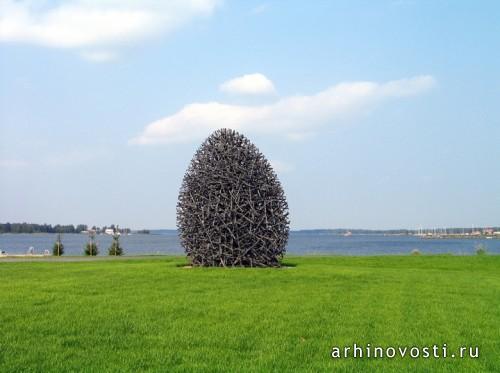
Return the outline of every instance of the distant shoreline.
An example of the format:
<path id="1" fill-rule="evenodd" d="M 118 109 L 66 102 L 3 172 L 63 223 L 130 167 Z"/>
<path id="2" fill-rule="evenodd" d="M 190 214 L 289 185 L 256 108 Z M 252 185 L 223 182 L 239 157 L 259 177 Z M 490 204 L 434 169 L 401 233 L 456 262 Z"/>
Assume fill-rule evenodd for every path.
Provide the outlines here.
<path id="1" fill-rule="evenodd" d="M 484 234 L 471 234 L 467 233 L 463 234 L 437 234 L 432 233 L 426 234 L 422 234 L 411 232 L 392 233 L 394 231 L 371 231 L 361 230 L 355 231 L 332 229 L 334 230 L 318 230 L 313 229 L 309 230 L 290 230 L 290 233 L 308 235 L 322 235 L 343 236 L 347 238 L 350 236 L 394 236 L 415 237 L 427 240 L 452 239 L 500 239 L 500 235 L 496 230 L 495 234 L 490 235 Z M 124 235 L 153 235 L 176 234 L 177 236 L 178 231 L 173 229 L 155 230 L 139 231 L 133 232 Z M 56 235 L 59 233 L 47 232 L 0 232 L 0 235 Z M 64 235 L 72 234 L 79 235 L 85 235 L 89 232 L 80 232 L 78 233 L 60 233 Z M 107 233 L 99 233 L 98 236 L 107 236 Z"/>

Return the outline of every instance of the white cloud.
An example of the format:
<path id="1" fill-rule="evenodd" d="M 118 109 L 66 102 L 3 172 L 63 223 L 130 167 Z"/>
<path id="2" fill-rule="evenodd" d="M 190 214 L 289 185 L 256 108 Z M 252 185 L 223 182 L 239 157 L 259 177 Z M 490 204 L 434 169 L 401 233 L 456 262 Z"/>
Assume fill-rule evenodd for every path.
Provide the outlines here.
<path id="1" fill-rule="evenodd" d="M 270 160 L 271 165 L 275 171 L 275 172 L 280 173 L 285 173 L 293 171 L 295 167 L 291 164 L 283 161 L 277 160 Z"/>
<path id="2" fill-rule="evenodd" d="M 28 164 L 27 162 L 23 160 L 9 159 L 0 159 L 0 168 L 4 168 L 11 169 L 19 168 L 27 166 Z"/>
<path id="3" fill-rule="evenodd" d="M 221 91 L 233 94 L 265 95 L 275 93 L 275 88 L 271 80 L 270 80 L 264 75 L 260 73 L 253 73 L 234 78 L 223 83 L 219 87 Z"/>
<path id="4" fill-rule="evenodd" d="M 293 136 L 298 134 L 312 132 L 324 124 L 335 125 L 336 121 L 351 115 L 357 114 L 367 108 L 386 100 L 420 94 L 432 88 L 435 83 L 433 76 L 419 76 L 408 79 L 395 80 L 384 83 L 368 82 L 356 82 L 340 83 L 313 95 L 292 96 L 283 98 L 271 104 L 250 106 L 226 104 L 217 102 L 197 103 L 188 104 L 176 113 L 149 124 L 140 135 L 129 142 L 137 144 L 152 144 L 190 141 L 201 139 L 213 131 L 220 128 L 230 128 L 247 133 L 276 134 Z"/>
<path id="5" fill-rule="evenodd" d="M 70 0 L 62 2 L 50 2 L 42 0 L 27 0 L 23 1 L 4 0 L 0 1 L 0 41 L 6 42 L 25 43 L 57 48 L 70 48 L 83 49 L 100 48 L 128 44 L 170 32 L 188 22 L 195 17 L 211 15 L 220 0 L 175 0 L 165 1 L 145 0 L 141 1 L 125 0 Z"/>

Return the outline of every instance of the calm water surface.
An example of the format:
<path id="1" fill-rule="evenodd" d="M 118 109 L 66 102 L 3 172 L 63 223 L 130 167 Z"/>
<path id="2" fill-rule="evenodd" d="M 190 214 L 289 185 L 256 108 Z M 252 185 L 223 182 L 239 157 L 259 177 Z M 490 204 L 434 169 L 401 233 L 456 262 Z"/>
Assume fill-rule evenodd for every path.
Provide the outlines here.
<path id="1" fill-rule="evenodd" d="M 490 254 L 500 254 L 500 239 L 423 239 L 411 236 L 355 235 L 348 237 L 329 233 L 291 232 L 287 248 L 288 253 L 297 255 L 314 254 L 357 255 L 375 255 L 408 254 L 414 249 L 418 249 L 423 253 L 434 254 L 451 253 L 461 255 L 467 255 L 474 254 L 475 246 L 479 244 L 484 244 Z M 166 231 L 159 234 L 141 234 L 123 235 L 120 240 L 126 255 L 165 254 L 184 254 L 175 231 Z M 50 250 L 56 238 L 56 234 L 0 234 L 0 249 L 10 254 L 25 254 L 30 246 L 34 247 L 36 253 L 42 253 L 46 249 Z M 88 239 L 86 234 L 64 234 L 62 238 L 66 255 L 82 255 L 84 246 Z M 98 235 L 96 238 L 101 255 L 107 255 L 107 250 L 111 243 L 111 237 L 107 235 Z"/>

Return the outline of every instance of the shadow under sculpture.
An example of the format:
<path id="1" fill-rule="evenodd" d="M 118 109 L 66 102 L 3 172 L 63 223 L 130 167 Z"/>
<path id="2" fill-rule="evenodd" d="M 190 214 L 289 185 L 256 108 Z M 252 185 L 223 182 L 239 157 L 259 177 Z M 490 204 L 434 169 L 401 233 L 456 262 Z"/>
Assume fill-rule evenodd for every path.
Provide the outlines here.
<path id="1" fill-rule="evenodd" d="M 233 130 L 222 129 L 215 132 L 203 142 L 191 162 L 182 182 L 177 207 L 177 225 L 179 229 L 180 240 L 192 265 L 197 266 L 239 266 L 260 267 L 279 266 L 284 254 L 289 232 L 288 205 L 281 185 L 270 164 L 258 149 L 247 138 Z"/>

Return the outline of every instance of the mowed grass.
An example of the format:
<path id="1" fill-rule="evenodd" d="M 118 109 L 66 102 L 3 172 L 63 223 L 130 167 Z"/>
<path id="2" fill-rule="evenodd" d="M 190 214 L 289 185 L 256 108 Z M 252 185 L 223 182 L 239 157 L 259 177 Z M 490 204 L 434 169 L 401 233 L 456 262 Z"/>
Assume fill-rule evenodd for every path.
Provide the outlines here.
<path id="1" fill-rule="evenodd" d="M 432 371 L 465 372 L 500 371 L 500 256 L 469 257 L 447 256 L 385 257 L 288 257 L 284 262 L 295 267 L 278 269 L 188 269 L 179 267 L 186 259 L 171 257 L 108 260 L 0 263 L 0 372 L 41 371 L 205 371 L 362 371 L 373 372 Z M 331 359 L 332 346 L 350 346 L 355 342 L 362 345 L 401 346 L 429 346 L 446 343 L 450 354 L 460 346 L 479 346 L 480 354 L 478 359 L 424 359 L 396 358 Z"/>

